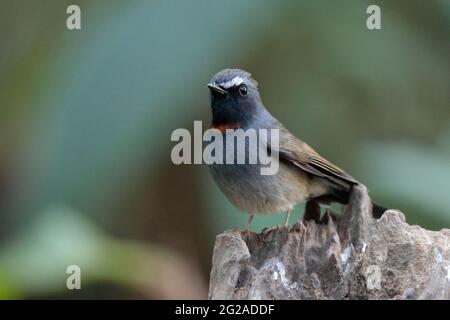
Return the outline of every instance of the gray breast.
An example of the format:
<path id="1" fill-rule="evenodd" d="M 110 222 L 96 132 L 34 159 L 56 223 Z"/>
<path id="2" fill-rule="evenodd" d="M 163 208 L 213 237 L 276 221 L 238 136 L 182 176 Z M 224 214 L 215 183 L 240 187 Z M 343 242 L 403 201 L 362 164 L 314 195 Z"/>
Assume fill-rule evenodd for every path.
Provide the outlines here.
<path id="1" fill-rule="evenodd" d="M 235 145 L 231 148 L 226 148 L 226 142 L 223 146 L 223 164 L 213 164 L 209 165 L 211 174 L 221 190 L 232 203 L 237 207 L 251 214 L 264 214 L 285 211 L 291 209 L 297 203 L 306 200 L 310 195 L 310 180 L 307 174 L 293 165 L 279 161 L 279 171 L 274 175 L 261 175 L 261 168 L 266 165 L 260 163 L 259 156 L 256 164 L 249 164 L 250 157 L 254 159 L 254 148 L 249 147 L 249 140 L 245 140 L 245 164 L 238 164 L 238 155 L 242 158 L 242 148 L 240 149 Z M 233 164 L 225 164 L 227 155 L 229 159 L 234 159 Z"/>
<path id="2" fill-rule="evenodd" d="M 308 187 L 309 179 L 306 174 L 280 162 L 278 173 L 274 175 L 261 175 L 260 169 L 262 165 L 238 164 L 233 165 L 225 164 L 214 164 L 209 166 L 211 174 L 221 190 L 234 205 L 242 209 L 248 213 L 263 214 L 285 211 L 292 208 L 296 203 L 304 201 L 308 196 Z"/>

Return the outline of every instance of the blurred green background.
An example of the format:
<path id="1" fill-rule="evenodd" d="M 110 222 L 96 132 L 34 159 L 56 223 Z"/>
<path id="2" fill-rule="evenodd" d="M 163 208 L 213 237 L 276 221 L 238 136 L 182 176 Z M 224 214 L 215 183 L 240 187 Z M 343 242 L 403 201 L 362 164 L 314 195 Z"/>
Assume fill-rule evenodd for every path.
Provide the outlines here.
<path id="1" fill-rule="evenodd" d="M 204 165 L 172 165 L 170 133 L 181 126 L 192 131 L 194 120 L 203 120 L 206 128 L 210 121 L 209 97 L 206 85 L 214 73 L 226 67 L 238 67 L 250 71 L 258 81 L 265 106 L 295 134 L 368 186 L 373 199 L 385 206 L 402 209 L 409 223 L 435 230 L 450 226 L 450 1 L 272 1 L 268 0 L 198 1 L 61 1 L 1 0 L 0 5 L 0 298 L 206 298 L 208 276 L 215 235 L 226 229 L 245 225 L 247 216 L 231 206 L 215 185 Z M 370 32 L 366 27 L 366 7 L 377 3 L 382 9 L 382 30 Z M 69 31 L 66 27 L 66 8 L 70 3 L 81 6 L 82 30 Z M 66 289 L 66 267 L 72 264 L 81 266 L 82 290 Z M 254 230 L 282 222 L 282 215 L 256 217 Z M 302 213 L 300 205 L 291 219 L 293 223 Z"/>

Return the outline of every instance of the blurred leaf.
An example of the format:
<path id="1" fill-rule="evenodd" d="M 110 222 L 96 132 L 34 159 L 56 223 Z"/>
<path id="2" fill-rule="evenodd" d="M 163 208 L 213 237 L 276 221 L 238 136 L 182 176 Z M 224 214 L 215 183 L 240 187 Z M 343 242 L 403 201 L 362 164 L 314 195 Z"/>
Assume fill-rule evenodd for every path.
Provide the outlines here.
<path id="1" fill-rule="evenodd" d="M 164 298 L 197 298 L 205 296 L 203 284 L 195 270 L 183 259 L 166 248 L 159 246 L 112 238 L 91 224 L 79 213 L 67 207 L 56 206 L 40 213 L 37 223 L 23 231 L 16 239 L 5 246 L 0 254 L 0 298 L 23 298 L 31 294 L 50 294 L 56 292 L 69 292 L 66 286 L 66 280 L 69 275 L 65 273 L 68 265 L 78 265 L 81 269 L 81 280 L 82 286 L 97 281 L 104 281 L 120 284 L 145 291 L 154 291 L 159 293 L 155 297 Z M 182 286 L 175 290 L 176 283 Z"/>

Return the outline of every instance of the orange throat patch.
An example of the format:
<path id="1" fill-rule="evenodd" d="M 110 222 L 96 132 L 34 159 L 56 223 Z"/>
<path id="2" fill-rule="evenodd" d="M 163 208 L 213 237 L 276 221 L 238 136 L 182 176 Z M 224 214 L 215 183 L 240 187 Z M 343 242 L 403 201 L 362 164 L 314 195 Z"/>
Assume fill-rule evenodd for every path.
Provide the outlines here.
<path id="1" fill-rule="evenodd" d="M 220 131 L 221 133 L 225 133 L 227 129 L 238 129 L 240 128 L 240 124 L 238 123 L 226 123 L 224 124 L 219 124 L 211 127 L 211 129 L 215 129 Z"/>

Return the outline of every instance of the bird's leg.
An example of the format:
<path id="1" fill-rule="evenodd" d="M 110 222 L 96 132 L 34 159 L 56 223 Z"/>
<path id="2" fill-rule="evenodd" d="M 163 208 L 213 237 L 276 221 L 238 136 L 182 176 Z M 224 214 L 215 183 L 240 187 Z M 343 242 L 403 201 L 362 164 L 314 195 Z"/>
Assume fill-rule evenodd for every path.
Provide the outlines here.
<path id="1" fill-rule="evenodd" d="M 289 223 L 289 218 L 291 213 L 291 209 L 288 209 L 286 212 L 285 220 L 284 223 L 284 227 L 287 227 Z"/>
<path id="2" fill-rule="evenodd" d="M 251 214 L 247 224 L 245 228 L 245 232 L 248 232 L 249 230 L 255 215 L 256 214 Z"/>
<path id="3" fill-rule="evenodd" d="M 309 200 L 306 204 L 305 207 L 303 219 L 305 221 L 309 220 L 313 220 L 317 223 L 321 222 L 320 221 L 320 207 L 317 201 L 313 200 Z"/>

